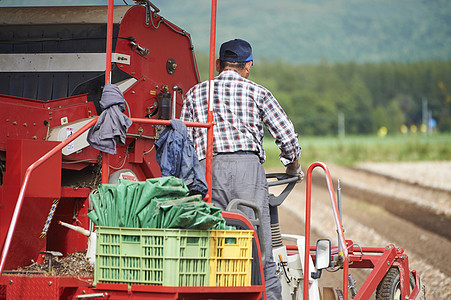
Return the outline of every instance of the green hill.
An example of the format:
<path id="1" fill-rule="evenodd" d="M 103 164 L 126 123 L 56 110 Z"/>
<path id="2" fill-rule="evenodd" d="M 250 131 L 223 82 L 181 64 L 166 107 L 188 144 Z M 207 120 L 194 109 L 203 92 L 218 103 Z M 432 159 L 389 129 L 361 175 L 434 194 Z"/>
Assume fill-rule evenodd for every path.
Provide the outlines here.
<path id="1" fill-rule="evenodd" d="M 217 14 L 217 47 L 224 41 L 237 37 L 249 40 L 253 46 L 256 59 L 281 60 L 297 63 L 315 63 L 325 59 L 331 62 L 369 62 L 394 61 L 403 62 L 451 58 L 451 1 L 447 0 L 283 0 L 276 1 L 262 0 L 243 1 L 239 0 L 219 0 Z M 191 33 L 197 51 L 207 52 L 209 46 L 210 12 L 211 1 L 203 0 L 180 1 L 153 0 L 161 10 L 162 15 Z"/>
<path id="2" fill-rule="evenodd" d="M 433 131 L 451 133 L 451 0 L 281 0 L 277 1 L 261 0 L 218 0 L 217 47 L 224 41 L 238 37 L 249 40 L 253 46 L 255 62 L 250 79 L 270 89 L 284 108 L 301 135 L 335 135 L 338 130 L 338 118 L 344 119 L 346 134 L 373 134 L 383 127 L 391 134 L 399 134 L 402 127 L 422 131 L 423 124 L 434 124 Z M 189 32 L 193 39 L 202 80 L 207 79 L 211 0 L 152 0 L 161 10 L 161 15 Z M 72 3 L 66 0 L 0 0 L 0 6 L 28 4 L 39 5 L 106 5 L 106 0 L 79 0 Z M 133 4 L 133 0 L 115 0 L 116 4 Z"/>
<path id="3" fill-rule="evenodd" d="M 342 62 L 373 63 L 394 61 L 399 62 L 409 62 L 423 60 L 445 60 L 451 58 L 451 0 L 445 0 L 257 0 L 217 0 L 217 47 L 224 41 L 238 37 L 249 40 L 253 46 L 255 59 L 280 60 L 296 63 L 317 63 L 325 59 L 330 62 Z M 197 52 L 208 52 L 209 42 L 211 0 L 150 0 L 161 9 L 161 15 L 183 28 L 192 35 Z M 0 6 L 35 5 L 107 5 L 107 0 L 79 0 L 75 2 L 64 0 L 0 0 Z M 115 0 L 115 4 L 133 4 L 134 0 Z"/>

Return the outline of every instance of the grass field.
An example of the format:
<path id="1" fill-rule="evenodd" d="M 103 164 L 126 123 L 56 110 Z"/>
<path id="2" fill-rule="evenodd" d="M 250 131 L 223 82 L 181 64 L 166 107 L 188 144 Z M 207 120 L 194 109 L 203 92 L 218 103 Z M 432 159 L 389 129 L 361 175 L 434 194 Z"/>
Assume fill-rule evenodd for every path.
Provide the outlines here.
<path id="1" fill-rule="evenodd" d="M 438 161 L 451 160 L 451 134 L 440 134 L 426 135 L 418 134 L 414 135 L 395 135 L 382 138 L 375 136 L 351 136 L 343 138 L 333 137 L 300 137 L 299 139 L 302 150 L 301 163 L 305 167 L 316 161 L 332 163 L 348 166 L 352 166 L 362 161 L 383 162 L 412 161 Z M 267 159 L 264 165 L 264 168 L 283 167 L 278 158 L 280 153 L 272 138 L 266 138 L 264 143 Z"/>

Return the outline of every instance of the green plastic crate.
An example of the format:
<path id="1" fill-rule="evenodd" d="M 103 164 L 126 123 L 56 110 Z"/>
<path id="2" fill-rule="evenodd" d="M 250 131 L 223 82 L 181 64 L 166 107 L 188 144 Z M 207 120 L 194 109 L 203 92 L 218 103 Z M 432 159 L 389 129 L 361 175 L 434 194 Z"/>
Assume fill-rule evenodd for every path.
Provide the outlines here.
<path id="1" fill-rule="evenodd" d="M 97 238 L 96 259 L 94 277 L 94 286 L 98 283 L 113 283 L 140 284 L 171 286 L 209 286 L 210 231 L 173 229 L 149 229 L 106 227 L 96 227 Z"/>

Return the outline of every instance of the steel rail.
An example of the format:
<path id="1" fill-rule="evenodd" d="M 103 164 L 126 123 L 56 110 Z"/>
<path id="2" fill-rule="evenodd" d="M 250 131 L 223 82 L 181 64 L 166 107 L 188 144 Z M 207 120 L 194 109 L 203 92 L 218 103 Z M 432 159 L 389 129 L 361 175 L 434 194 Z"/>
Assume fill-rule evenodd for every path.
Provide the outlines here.
<path id="1" fill-rule="evenodd" d="M 347 287 L 349 267 L 348 262 L 348 251 L 345 242 L 345 240 L 341 220 L 339 214 L 337 202 L 333 189 L 332 181 L 328 167 L 324 163 L 316 162 L 311 164 L 307 171 L 306 178 L 306 205 L 305 228 L 304 271 L 303 294 L 303 299 L 309 300 L 309 283 L 311 275 L 309 271 L 310 241 L 310 235 L 311 205 L 312 174 L 314 168 L 320 167 L 325 171 L 326 179 L 333 211 L 335 221 L 343 253 L 339 253 L 343 255 L 343 299 L 348 299 L 348 289 Z"/>

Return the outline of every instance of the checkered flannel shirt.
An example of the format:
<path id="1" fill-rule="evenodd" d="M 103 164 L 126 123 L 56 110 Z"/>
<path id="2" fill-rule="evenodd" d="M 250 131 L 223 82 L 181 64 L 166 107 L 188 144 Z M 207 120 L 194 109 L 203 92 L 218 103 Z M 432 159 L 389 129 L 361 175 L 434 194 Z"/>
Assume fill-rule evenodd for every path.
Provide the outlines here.
<path id="1" fill-rule="evenodd" d="M 238 72 L 231 70 L 226 70 L 214 79 L 213 107 L 214 124 L 214 133 L 213 152 L 218 153 L 242 151 L 254 151 L 258 153 L 261 163 L 265 161 L 265 154 L 262 144 L 264 135 L 263 124 L 275 139 L 277 146 L 281 149 L 280 160 L 285 166 L 300 158 L 301 150 L 298 141 L 298 136 L 295 132 L 293 125 L 273 95 L 265 88 L 240 76 Z M 195 122 L 207 122 L 208 106 L 208 80 L 196 85 L 186 93 L 180 118 L 184 121 Z M 199 160 L 206 158 L 207 128 L 200 128 L 188 127 L 188 136 L 193 140 Z"/>

